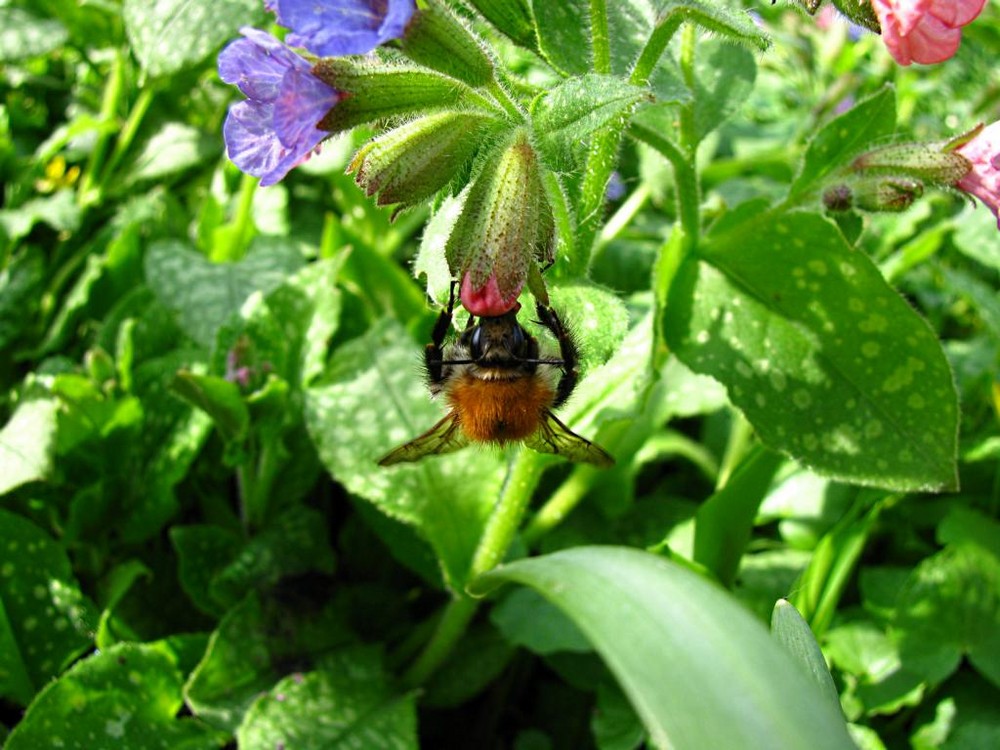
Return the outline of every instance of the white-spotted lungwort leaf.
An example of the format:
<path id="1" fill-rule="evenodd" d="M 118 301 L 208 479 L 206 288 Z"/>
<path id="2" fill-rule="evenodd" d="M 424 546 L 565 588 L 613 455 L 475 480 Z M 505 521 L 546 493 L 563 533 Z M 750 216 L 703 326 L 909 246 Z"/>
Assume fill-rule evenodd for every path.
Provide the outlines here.
<path id="1" fill-rule="evenodd" d="M 958 401 L 948 363 L 932 330 L 884 280 L 866 255 L 852 250 L 835 227 L 820 216 L 806 213 L 760 214 L 748 209 L 726 218 L 704 244 L 700 259 L 690 259 L 681 267 L 671 289 L 663 321 L 667 341 L 681 359 L 695 371 L 711 375 L 726 385 L 731 401 L 742 410 L 767 445 L 786 452 L 821 474 L 842 480 L 899 490 L 955 488 Z"/>
<path id="2" fill-rule="evenodd" d="M 395 695 L 390 688 L 377 649 L 370 647 L 350 647 L 324 657 L 315 670 L 286 677 L 256 699 L 247 712 L 236 734 L 241 750 L 272 750 L 276 748 L 296 748 L 300 750 L 352 750 L 356 748 L 392 748 L 396 750 L 418 749 L 415 695 Z"/>
<path id="3" fill-rule="evenodd" d="M 64 668 L 91 643 L 97 617 L 94 605 L 81 593 L 65 551 L 42 530 L 21 516 L 0 509 L 0 647 L 0 695 L 25 706 L 36 692 Z"/>
<path id="4" fill-rule="evenodd" d="M 254 0 L 214 0 L 208 3 L 185 0 L 125 0 L 122 12 L 126 29 L 133 51 L 143 68 L 152 76 L 168 75 L 199 63 L 229 39 L 236 37 L 240 27 L 251 23 L 262 15 L 260 4 Z"/>
<path id="5" fill-rule="evenodd" d="M 176 717 L 183 704 L 181 695 L 182 677 L 177 665 L 177 655 L 163 642 L 149 644 L 119 644 L 81 661 L 58 680 L 50 683 L 40 694 L 8 739 L 5 750 L 37 750 L 41 748 L 62 748 L 66 750 L 121 750 L 125 748 L 170 748 L 174 750 L 208 750 L 221 747 L 226 740 L 225 734 L 214 730 L 196 719 Z"/>
<path id="6" fill-rule="evenodd" d="M 384 469 L 375 463 L 392 448 L 421 435 L 446 414 L 442 406 L 431 401 L 420 374 L 420 348 L 399 324 L 386 322 L 372 328 L 364 336 L 338 349 L 333 358 L 332 370 L 324 384 L 306 390 L 306 423 L 324 465 L 350 492 L 376 505 L 382 512 L 415 527 L 434 549 L 450 586 L 459 588 L 464 584 L 471 558 L 499 491 L 503 476 L 502 465 L 494 451 L 471 447 L 458 454 L 428 457 L 419 462 Z"/>

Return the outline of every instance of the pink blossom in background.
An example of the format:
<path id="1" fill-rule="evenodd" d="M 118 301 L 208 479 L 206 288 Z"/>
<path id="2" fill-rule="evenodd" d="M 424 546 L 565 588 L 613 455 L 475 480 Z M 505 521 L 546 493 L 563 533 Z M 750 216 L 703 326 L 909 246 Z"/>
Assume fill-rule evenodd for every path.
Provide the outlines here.
<path id="1" fill-rule="evenodd" d="M 968 174 L 956 183 L 956 187 L 978 198 L 997 216 L 999 229 L 1000 227 L 1000 122 L 995 122 L 983 130 L 969 142 L 957 148 L 956 152 L 968 159 L 972 164 L 972 169 Z"/>
<path id="2" fill-rule="evenodd" d="M 985 0 L 871 0 L 882 29 L 882 37 L 891 55 L 900 65 L 909 65 L 914 62 L 924 64 L 938 63 L 948 59 L 954 55 L 960 44 L 962 27 L 968 24 L 977 17 L 984 7 Z"/>

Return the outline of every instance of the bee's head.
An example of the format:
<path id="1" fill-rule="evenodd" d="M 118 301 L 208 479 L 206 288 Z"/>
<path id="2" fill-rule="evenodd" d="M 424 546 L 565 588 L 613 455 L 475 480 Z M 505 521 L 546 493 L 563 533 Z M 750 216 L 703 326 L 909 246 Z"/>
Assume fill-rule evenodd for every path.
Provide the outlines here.
<path id="1" fill-rule="evenodd" d="M 464 331 L 461 337 L 461 343 L 465 345 L 470 353 L 470 358 L 478 364 L 489 365 L 514 365 L 537 354 L 532 349 L 532 338 L 517 321 L 517 309 L 496 317 L 480 317 L 476 325 Z"/>

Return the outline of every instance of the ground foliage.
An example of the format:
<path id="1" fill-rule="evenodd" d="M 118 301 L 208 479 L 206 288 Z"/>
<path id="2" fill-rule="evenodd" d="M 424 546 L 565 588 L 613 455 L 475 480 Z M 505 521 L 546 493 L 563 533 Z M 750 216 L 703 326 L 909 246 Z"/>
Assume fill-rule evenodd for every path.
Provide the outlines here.
<path id="1" fill-rule="evenodd" d="M 234 92 L 217 80 L 214 55 L 243 25 L 266 21 L 257 0 L 83 2 L 0 2 L 0 423 L 0 739 L 10 748 L 402 747 L 633 748 L 644 742 L 681 747 L 848 747 L 843 722 L 860 748 L 992 748 L 1000 745 L 1000 389 L 1000 239 L 993 216 L 953 191 L 930 192 L 903 213 L 823 216 L 816 192 L 830 172 L 860 150 L 898 140 L 942 140 L 1000 117 L 1000 5 L 989 2 L 952 61 L 936 67 L 898 68 L 875 37 L 836 21 L 824 26 L 789 4 L 752 3 L 761 32 L 735 3 L 674 3 L 699 28 L 694 65 L 683 65 L 682 30 L 649 80 L 657 102 L 634 114 L 604 205 L 568 231 L 594 241 L 588 280 L 577 261 L 549 273 L 553 304 L 578 332 L 585 378 L 560 416 L 617 457 L 609 472 L 518 451 L 467 451 L 388 471 L 374 463 L 388 448 L 421 432 L 442 414 L 426 396 L 418 363 L 435 314 L 424 289 L 440 300 L 450 197 L 400 213 L 374 206 L 343 170 L 371 130 L 342 134 L 279 185 L 261 191 L 224 159 L 220 127 Z M 580 136 L 611 128 L 642 99 L 620 80 L 639 52 L 651 2 L 609 2 L 610 76 L 595 76 L 577 52 L 591 43 L 582 15 L 605 4 L 534 2 L 536 33 L 520 3 L 475 2 L 460 8 L 513 72 L 549 92 L 534 108 L 541 152 L 578 210 L 595 192 L 580 168 Z M 664 154 L 683 119 L 688 146 L 697 146 L 704 233 L 695 254 L 681 252 L 674 175 Z M 529 513 L 513 546 L 483 546 L 497 525 L 496 505 Z"/>

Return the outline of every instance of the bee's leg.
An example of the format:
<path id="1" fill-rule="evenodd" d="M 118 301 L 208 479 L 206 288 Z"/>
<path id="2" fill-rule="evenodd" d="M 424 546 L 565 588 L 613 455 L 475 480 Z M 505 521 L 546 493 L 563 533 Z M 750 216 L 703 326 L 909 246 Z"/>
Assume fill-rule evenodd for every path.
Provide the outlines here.
<path id="1" fill-rule="evenodd" d="M 455 297 L 455 289 L 456 283 L 453 279 L 451 284 L 448 305 L 439 315 L 432 332 L 432 342 L 425 347 L 425 364 L 428 381 L 432 387 L 441 383 L 444 379 L 442 366 L 443 358 L 443 343 L 451 326 Z"/>
<path id="2" fill-rule="evenodd" d="M 570 333 L 564 328 L 555 311 L 549 307 L 537 303 L 536 310 L 540 323 L 548 329 L 555 337 L 559 344 L 563 373 L 556 387 L 556 394 L 553 406 L 557 407 L 566 401 L 574 389 L 578 379 L 577 365 L 579 357 L 577 347 Z"/>

